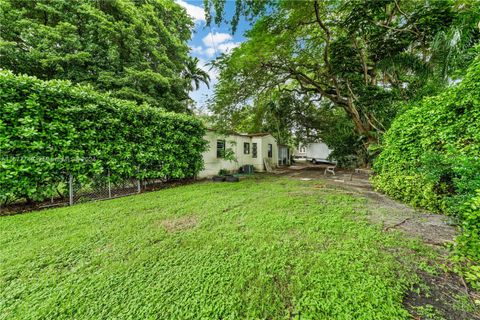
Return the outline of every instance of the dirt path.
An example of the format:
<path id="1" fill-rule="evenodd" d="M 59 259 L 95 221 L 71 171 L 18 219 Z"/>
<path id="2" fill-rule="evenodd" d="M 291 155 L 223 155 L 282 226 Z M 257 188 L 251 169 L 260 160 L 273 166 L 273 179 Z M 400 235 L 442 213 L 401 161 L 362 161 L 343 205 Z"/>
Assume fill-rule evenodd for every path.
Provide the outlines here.
<path id="1" fill-rule="evenodd" d="M 324 175 L 324 166 L 320 165 L 304 165 L 300 166 L 293 166 L 281 173 L 294 179 L 308 179 L 325 181 L 329 187 L 342 190 L 355 196 L 361 196 L 367 200 L 365 209 L 367 209 L 371 220 L 376 223 L 381 223 L 386 231 L 396 229 L 401 230 L 409 235 L 420 238 L 428 244 L 438 246 L 443 246 L 448 243 L 453 243 L 456 232 L 456 228 L 449 217 L 442 215 L 430 213 L 414 209 L 404 204 L 394 200 L 374 190 L 366 175 L 354 174 L 344 171 L 338 171 L 335 176 L 330 174 Z"/>
<path id="2" fill-rule="evenodd" d="M 454 242 L 457 230 L 450 218 L 445 216 L 414 209 L 390 198 L 374 190 L 366 175 L 356 174 L 346 171 L 338 170 L 335 176 L 330 174 L 324 175 L 325 165 L 298 164 L 285 169 L 277 170 L 277 174 L 285 175 L 293 179 L 306 180 L 320 180 L 326 183 L 327 187 L 338 190 L 342 190 L 346 193 L 366 199 L 365 204 L 358 210 L 367 210 L 369 221 L 381 224 L 385 232 L 391 232 L 397 229 L 410 237 L 418 238 L 431 247 L 438 253 L 438 261 L 432 261 L 432 266 L 444 263 L 448 264 L 448 251 L 445 246 Z M 409 293 L 405 299 L 405 306 L 415 319 L 480 319 L 479 311 L 474 311 L 472 301 L 479 299 L 478 295 L 467 288 L 465 282 L 457 275 L 448 271 L 425 272 L 418 267 L 417 274 L 427 286 L 423 288 L 417 288 Z"/>

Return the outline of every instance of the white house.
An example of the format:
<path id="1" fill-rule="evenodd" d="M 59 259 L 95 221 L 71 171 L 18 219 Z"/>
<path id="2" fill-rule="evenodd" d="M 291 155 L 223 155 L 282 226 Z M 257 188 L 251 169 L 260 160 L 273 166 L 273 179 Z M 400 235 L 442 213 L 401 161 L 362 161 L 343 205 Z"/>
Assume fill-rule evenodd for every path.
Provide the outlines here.
<path id="1" fill-rule="evenodd" d="M 246 134 L 237 134 L 221 135 L 213 130 L 209 129 L 204 139 L 208 141 L 209 146 L 207 151 L 203 153 L 204 169 L 199 173 L 198 177 L 210 177 L 218 174 L 221 169 L 225 169 L 231 171 L 235 171 L 245 165 L 253 165 L 256 171 L 260 172 L 265 171 L 264 161 L 266 161 L 274 168 L 278 162 L 278 148 L 276 139 L 268 133 Z M 226 150 L 231 150 L 237 161 L 228 161 L 222 157 Z"/>

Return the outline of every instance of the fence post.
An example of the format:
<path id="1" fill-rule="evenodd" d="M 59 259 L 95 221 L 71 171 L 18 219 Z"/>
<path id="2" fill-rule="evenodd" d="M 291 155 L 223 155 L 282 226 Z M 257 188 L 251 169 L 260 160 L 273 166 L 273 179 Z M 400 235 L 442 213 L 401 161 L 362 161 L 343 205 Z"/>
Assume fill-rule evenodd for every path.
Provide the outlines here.
<path id="1" fill-rule="evenodd" d="M 70 173 L 69 178 L 69 205 L 72 206 L 73 204 L 73 177 Z"/>
<path id="2" fill-rule="evenodd" d="M 141 180 L 137 178 L 137 193 L 141 193 Z"/>
<path id="3" fill-rule="evenodd" d="M 112 198 L 111 184 L 110 177 L 110 170 L 108 170 L 108 194 L 109 198 Z"/>

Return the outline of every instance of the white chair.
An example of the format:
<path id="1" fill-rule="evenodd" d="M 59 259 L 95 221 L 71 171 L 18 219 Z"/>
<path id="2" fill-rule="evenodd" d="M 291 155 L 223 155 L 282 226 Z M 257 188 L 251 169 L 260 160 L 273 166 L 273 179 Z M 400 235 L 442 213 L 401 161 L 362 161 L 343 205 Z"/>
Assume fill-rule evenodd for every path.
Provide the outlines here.
<path id="1" fill-rule="evenodd" d="M 337 163 L 336 162 L 331 165 L 327 165 L 326 169 L 325 167 L 324 175 L 327 175 L 327 173 L 332 173 L 330 174 L 335 175 L 335 169 L 337 165 Z"/>

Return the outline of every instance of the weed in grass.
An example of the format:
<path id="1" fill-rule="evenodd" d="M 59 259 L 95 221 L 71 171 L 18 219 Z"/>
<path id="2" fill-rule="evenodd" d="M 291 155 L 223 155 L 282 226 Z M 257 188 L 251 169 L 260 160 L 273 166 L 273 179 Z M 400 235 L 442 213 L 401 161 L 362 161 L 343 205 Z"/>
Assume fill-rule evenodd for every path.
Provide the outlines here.
<path id="1" fill-rule="evenodd" d="M 427 320 L 445 320 L 445 319 L 442 314 L 441 314 L 431 305 L 426 305 L 424 306 L 416 307 L 415 309 L 417 313 L 422 319 Z"/>

